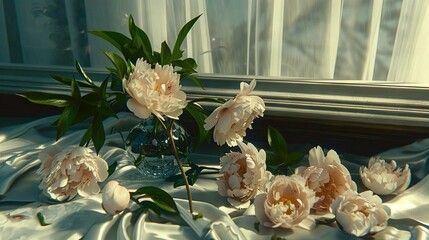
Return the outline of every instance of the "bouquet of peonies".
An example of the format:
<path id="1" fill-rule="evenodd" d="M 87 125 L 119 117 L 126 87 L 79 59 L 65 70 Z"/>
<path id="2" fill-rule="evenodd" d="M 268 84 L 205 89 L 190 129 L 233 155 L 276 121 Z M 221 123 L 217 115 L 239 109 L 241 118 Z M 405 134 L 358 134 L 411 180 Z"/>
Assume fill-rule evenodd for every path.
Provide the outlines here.
<path id="1" fill-rule="evenodd" d="M 106 181 L 108 168 L 105 161 L 96 155 L 104 145 L 105 135 L 102 121 L 105 116 L 116 117 L 115 108 L 124 105 L 138 117 L 143 119 L 153 116 L 162 126 L 172 140 L 172 146 L 188 194 L 189 208 L 193 212 L 191 195 L 188 179 L 177 153 L 172 132 L 174 121 L 178 120 L 185 110 L 197 121 L 200 140 L 208 136 L 207 132 L 213 128 L 213 139 L 219 145 L 238 146 L 241 152 L 231 152 L 220 158 L 220 175 L 217 181 L 218 191 L 221 196 L 225 196 L 231 205 L 238 208 L 248 208 L 252 203 L 255 207 L 255 215 L 261 225 L 271 228 L 289 228 L 300 226 L 309 229 L 315 226 L 317 220 L 336 220 L 339 228 L 355 236 L 364 236 L 378 232 L 386 228 L 390 213 L 378 196 L 373 194 L 396 194 L 406 189 L 410 182 L 410 173 L 407 164 L 403 170 L 397 169 L 394 160 L 389 165 L 382 159 L 370 159 L 368 167 L 361 167 L 360 174 L 363 184 L 372 191 L 357 193 L 357 185 L 335 151 L 331 150 L 325 154 L 320 146 L 311 149 L 308 155 L 309 165 L 296 168 L 288 177 L 285 173 L 304 157 L 303 153 L 289 152 L 285 141 L 277 130 L 269 127 L 268 140 L 272 153 L 257 149 L 252 143 L 244 143 L 243 139 L 255 118 L 263 116 L 265 105 L 261 98 L 252 94 L 256 84 L 255 79 L 249 83 L 242 82 L 236 96 L 230 100 L 202 98 L 188 101 L 186 94 L 181 88 L 181 82 L 190 80 L 202 88 L 202 84 L 195 75 L 197 64 L 192 58 L 182 59 L 183 53 L 180 46 L 199 16 L 186 23 L 179 34 L 172 50 L 164 41 L 159 52 L 153 51 L 149 40 L 144 31 L 136 26 L 131 15 L 129 21 L 130 38 L 120 33 L 107 31 L 96 31 L 92 33 L 108 41 L 121 52 L 123 57 L 111 52 L 104 52 L 115 67 L 108 69 L 111 75 L 98 86 L 92 81 L 77 62 L 76 67 L 83 80 L 54 75 L 53 79 L 70 86 L 71 95 L 32 92 L 20 94 L 33 102 L 65 108 L 57 122 L 57 140 L 74 124 L 89 118 L 93 118 L 78 147 L 69 147 L 64 150 L 55 145 L 46 148 L 39 154 L 42 164 L 38 172 L 41 177 L 40 187 L 49 197 L 60 201 L 71 199 L 77 195 L 86 196 L 100 192 L 98 182 Z M 102 205 L 108 214 L 117 214 L 128 208 L 130 199 L 144 210 L 178 212 L 174 200 L 163 189 L 147 186 L 130 192 L 116 181 L 111 181 L 103 188 Z M 200 105 L 201 100 L 221 103 L 209 116 Z M 85 147 L 92 140 L 96 153 Z M 90 92 L 82 96 L 81 88 L 86 88 Z M 277 166 L 269 172 L 267 165 Z M 153 201 L 143 200 L 149 198 Z"/>
<path id="2" fill-rule="evenodd" d="M 239 94 L 229 101 L 216 98 L 205 98 L 188 101 L 186 93 L 181 88 L 181 81 L 192 81 L 203 89 L 203 85 L 195 75 L 197 66 L 193 58 L 183 58 L 183 52 L 180 48 L 187 35 L 200 16 L 194 18 L 183 26 L 172 49 L 163 41 L 160 52 L 153 51 L 148 37 L 144 31 L 135 25 L 133 18 L 129 16 L 129 30 L 131 38 L 120 33 L 108 31 L 96 31 L 90 32 L 108 41 L 121 52 L 122 56 L 112 52 L 104 52 L 114 66 L 107 68 L 111 74 L 99 86 L 91 79 L 77 61 L 76 68 L 83 80 L 55 75 L 52 78 L 70 87 L 71 94 L 67 95 L 37 92 L 28 92 L 19 94 L 35 103 L 49 105 L 63 108 L 63 112 L 55 123 L 57 127 L 57 141 L 73 125 L 90 118 L 90 123 L 80 142 L 80 147 L 71 148 L 61 151 L 55 145 L 55 153 L 50 147 L 43 150 L 39 156 L 43 163 L 39 171 L 43 181 L 40 186 L 49 197 L 60 201 L 70 199 L 78 194 L 84 196 L 100 192 L 97 183 L 107 179 L 107 165 L 89 149 L 84 147 L 92 141 L 97 155 L 105 143 L 103 117 L 117 117 L 115 110 L 125 105 L 138 117 L 144 119 L 153 116 L 166 132 L 172 142 L 172 148 L 179 166 L 188 195 L 190 211 L 192 212 L 192 199 L 187 176 L 179 158 L 172 131 L 175 122 L 185 110 L 195 119 L 199 131 L 197 142 L 201 142 L 209 136 L 208 131 L 213 128 L 213 139 L 219 145 L 236 146 L 243 138 L 255 118 L 262 116 L 265 109 L 264 101 L 259 97 L 251 94 L 256 85 L 255 79 L 250 84 L 241 82 Z M 103 200 L 113 202 L 103 206 L 110 214 L 123 208 L 125 199 L 131 199 L 144 209 L 159 210 L 154 204 L 139 200 L 146 197 L 151 197 L 162 208 L 176 211 L 174 203 L 168 194 L 157 188 L 141 188 L 127 196 L 118 198 L 117 192 L 125 192 L 118 183 L 108 183 L 103 193 Z M 222 104 L 209 115 L 199 103 L 203 100 Z M 88 93 L 83 96 L 81 89 L 85 89 Z M 115 201 L 123 204 L 115 208 Z M 162 196 L 162 199 L 154 199 L 158 196 Z"/>

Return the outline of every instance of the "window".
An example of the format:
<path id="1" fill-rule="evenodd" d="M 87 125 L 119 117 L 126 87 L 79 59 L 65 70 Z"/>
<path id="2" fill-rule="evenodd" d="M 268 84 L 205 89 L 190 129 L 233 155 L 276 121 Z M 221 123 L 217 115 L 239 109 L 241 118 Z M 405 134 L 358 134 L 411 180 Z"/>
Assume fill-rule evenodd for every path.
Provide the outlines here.
<path id="1" fill-rule="evenodd" d="M 64 91 L 47 77 L 49 73 L 74 74 L 73 66 L 75 58 L 96 77 L 103 80 L 104 66 L 111 65 L 101 51 L 112 48 L 102 40 L 87 33 L 91 30 L 109 30 L 127 33 L 127 16 L 132 13 L 137 24 L 147 32 L 156 51 L 164 39 L 171 45 L 181 26 L 196 15 L 203 13 L 184 44 L 185 53 L 196 59 L 207 90 L 205 95 L 228 96 L 233 94 L 232 88 L 237 89 L 239 81 L 258 78 L 257 92 L 266 99 L 269 114 L 285 116 L 292 116 L 424 126 L 429 122 L 429 98 L 426 93 L 429 82 L 429 68 L 425 67 L 429 53 L 429 2 L 424 0 L 409 1 L 395 0 L 385 1 L 381 0 L 367 1 L 345 0 L 318 1 L 310 0 L 283 0 L 261 1 L 253 0 L 183 1 L 149 0 L 120 1 L 112 0 L 71 1 L 53 0 L 5 0 L 0 3 L 0 92 L 11 93 L 37 88 Z M 201 95 L 200 90 L 191 86 L 185 86 L 193 96 Z"/>

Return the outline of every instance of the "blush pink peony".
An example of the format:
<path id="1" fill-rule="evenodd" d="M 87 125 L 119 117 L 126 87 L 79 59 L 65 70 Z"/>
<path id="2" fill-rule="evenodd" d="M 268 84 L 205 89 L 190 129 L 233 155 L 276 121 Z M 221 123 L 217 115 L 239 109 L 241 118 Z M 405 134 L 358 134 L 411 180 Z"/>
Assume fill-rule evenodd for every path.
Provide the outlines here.
<path id="1" fill-rule="evenodd" d="M 38 172 L 42 178 L 42 180 L 39 186 L 50 198 L 60 201 L 74 198 L 76 195 L 87 196 L 99 193 L 100 189 L 98 183 L 104 181 L 108 175 L 108 166 L 105 160 L 97 156 L 91 149 L 84 147 L 70 147 L 63 150 L 58 145 L 53 145 L 45 148 L 39 153 L 39 157 L 42 162 Z"/>
<path id="2" fill-rule="evenodd" d="M 165 120 L 163 116 L 167 116 L 168 118 L 177 119 L 182 113 L 187 104 L 186 99 L 186 94 L 181 90 L 180 79 L 180 75 L 175 73 L 174 73 L 172 65 L 160 66 L 158 63 L 153 70 L 150 64 L 141 59 L 138 59 L 134 70 L 130 75 L 128 79 L 123 81 L 124 88 L 131 97 L 127 103 L 128 108 L 137 116 L 141 118 L 147 118 L 153 114 L 159 118 Z"/>
<path id="3" fill-rule="evenodd" d="M 240 93 L 233 99 L 228 101 L 221 106 L 217 108 L 206 118 L 204 128 L 208 130 L 214 127 L 213 137 L 215 142 L 219 145 L 228 144 L 228 146 L 236 146 L 238 141 L 241 141 L 246 134 L 246 129 L 251 127 L 254 119 L 258 117 L 262 117 L 265 110 L 265 103 L 259 96 L 251 95 L 252 92 L 256 85 L 256 81 L 254 80 L 249 84 L 242 82 L 240 86 Z"/>
<path id="4" fill-rule="evenodd" d="M 311 209 L 316 200 L 315 193 L 307 187 L 305 185 L 305 179 L 298 175 L 287 176 L 280 175 L 275 176 L 267 188 L 267 192 L 257 195 L 254 201 L 256 218 L 261 222 L 261 224 L 267 227 L 274 228 L 282 227 L 283 228 L 291 228 L 301 223 L 304 219 L 308 218 Z"/>
<path id="5" fill-rule="evenodd" d="M 328 151 L 327 155 L 325 156 L 322 148 L 319 146 L 310 150 L 309 155 L 309 167 L 298 167 L 295 171 L 296 174 L 300 175 L 306 179 L 306 185 L 311 189 L 315 191 L 318 198 L 318 200 L 314 205 L 313 209 L 316 214 L 324 214 L 329 213 L 329 209 L 332 202 L 339 196 L 350 189 L 356 191 L 357 189 L 356 183 L 352 180 L 349 172 L 345 166 L 341 164 L 338 154 L 333 150 Z"/>
<path id="6" fill-rule="evenodd" d="M 358 237 L 364 236 L 370 233 L 376 233 L 386 228 L 390 213 L 388 207 L 382 205 L 382 199 L 376 195 L 373 195 L 373 191 L 366 191 L 359 194 L 357 192 L 349 190 L 339 197 L 332 203 L 331 210 L 335 216 L 337 223 L 342 230 L 348 233 Z"/>
<path id="7" fill-rule="evenodd" d="M 397 167 L 396 161 L 392 160 L 389 165 L 385 160 L 377 158 L 371 158 L 368 164 L 368 167 L 362 166 L 360 169 L 360 176 L 364 185 L 375 193 L 381 195 L 394 194 L 399 193 L 403 191 L 409 186 L 411 179 L 411 175 L 410 170 L 407 163 L 403 170 Z"/>
<path id="8" fill-rule="evenodd" d="M 253 144 L 249 143 L 247 145 L 239 141 L 238 145 L 242 152 L 232 152 L 228 153 L 220 159 L 221 172 L 222 176 L 217 181 L 219 195 L 228 197 L 228 201 L 234 206 L 238 208 L 243 207 L 248 207 L 250 204 L 250 200 L 255 197 L 259 190 L 263 190 L 264 186 L 271 176 L 270 172 L 266 171 L 266 154 L 264 150 L 258 151 Z"/>

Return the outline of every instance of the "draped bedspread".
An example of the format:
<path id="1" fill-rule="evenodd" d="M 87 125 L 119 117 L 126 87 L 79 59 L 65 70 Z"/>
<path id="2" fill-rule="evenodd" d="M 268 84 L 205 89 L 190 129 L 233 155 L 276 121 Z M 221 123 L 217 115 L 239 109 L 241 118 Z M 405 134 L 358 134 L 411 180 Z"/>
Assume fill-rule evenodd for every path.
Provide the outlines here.
<path id="1" fill-rule="evenodd" d="M 192 228 L 179 216 L 159 216 L 150 212 L 138 215 L 128 209 L 115 217 L 105 213 L 101 206 L 101 194 L 85 198 L 79 197 L 67 202 L 57 203 L 43 196 L 38 186 L 40 181 L 36 171 L 40 163 L 38 156 L 39 151 L 48 145 L 55 144 L 55 129 L 52 125 L 57 116 L 53 116 L 26 123 L 0 129 L 0 239 L 41 239 L 46 237 L 58 239 L 197 239 L 198 237 Z M 427 239 L 429 235 L 427 228 L 429 224 L 429 180 L 427 176 L 429 169 L 429 139 L 424 139 L 412 144 L 380 153 L 379 156 L 387 160 L 395 159 L 399 166 L 409 163 L 413 177 L 412 182 L 414 186 L 400 195 L 383 199 L 392 210 L 392 216 L 388 223 L 396 229 L 388 228 L 392 236 L 409 236 L 413 239 Z M 249 239 L 269 239 L 274 235 L 290 237 L 297 239 L 310 239 L 316 237 L 320 239 L 338 239 L 351 238 L 333 225 L 319 225 L 311 231 L 299 228 L 275 230 L 261 227 L 256 231 L 255 224 L 257 220 L 251 207 L 246 210 L 238 210 L 231 207 L 224 197 L 217 193 L 216 174 L 208 174 L 200 177 L 195 185 L 191 187 L 196 210 L 217 212 L 218 216 L 225 216 L 239 227 L 244 236 Z M 125 131 L 138 122 L 130 113 L 119 113 L 119 119 L 109 118 L 104 121 L 107 135 L 105 144 L 99 155 L 106 160 L 109 165 L 116 161 L 118 165 L 116 170 L 101 186 L 113 179 L 130 189 L 134 189 L 147 185 L 154 185 L 162 188 L 171 194 L 180 205 L 187 196 L 184 187 L 173 188 L 173 183 L 165 181 L 150 181 L 143 178 L 140 174 L 128 161 L 124 155 L 123 141 L 118 131 Z M 367 164 L 368 157 L 340 154 L 342 163 L 348 168 L 356 182 L 360 184 L 358 170 L 361 165 Z M 79 144 L 84 129 L 76 126 L 67 135 L 56 142 L 64 147 Z M 195 153 L 191 157 L 197 164 L 219 165 L 219 156 L 225 154 L 220 152 L 218 156 L 207 156 Z M 42 227 L 37 217 L 38 212 L 42 214 L 47 225 Z M 361 184 L 360 190 L 364 190 Z"/>

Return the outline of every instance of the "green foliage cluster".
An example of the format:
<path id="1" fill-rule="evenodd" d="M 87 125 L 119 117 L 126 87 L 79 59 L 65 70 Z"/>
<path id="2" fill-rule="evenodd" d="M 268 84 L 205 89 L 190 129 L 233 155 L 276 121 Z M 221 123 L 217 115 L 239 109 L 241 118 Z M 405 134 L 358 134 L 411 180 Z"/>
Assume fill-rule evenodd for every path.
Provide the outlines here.
<path id="1" fill-rule="evenodd" d="M 154 68 L 156 64 L 165 65 L 172 65 L 176 73 L 180 74 L 181 80 L 191 80 L 198 86 L 203 87 L 200 81 L 195 76 L 197 65 L 194 59 L 190 58 L 182 59 L 184 51 L 180 48 L 188 33 L 200 16 L 200 15 L 191 20 L 183 26 L 179 33 L 172 50 L 165 41 L 161 45 L 161 52 L 153 51 L 149 38 L 143 30 L 136 26 L 132 16 L 129 17 L 129 29 L 130 37 L 118 32 L 108 31 L 92 31 L 91 33 L 109 42 L 122 53 L 122 57 L 114 52 L 104 51 L 105 56 L 112 62 L 113 67 L 107 67 L 109 73 L 99 86 L 92 80 L 76 60 L 76 69 L 80 78 L 51 75 L 53 79 L 67 86 L 70 90 L 70 94 L 58 94 L 42 92 L 26 92 L 18 94 L 34 103 L 63 108 L 62 113 L 55 122 L 57 128 L 56 139 L 60 139 L 73 125 L 89 119 L 90 123 L 80 142 L 80 146 L 87 146 L 92 140 L 97 155 L 105 142 L 105 132 L 102 120 L 106 117 L 117 117 L 115 109 L 124 107 L 128 97 L 123 89 L 122 80 L 127 79 L 132 72 L 137 60 L 142 58 Z M 174 201 L 170 195 L 161 189 L 148 186 L 140 188 L 131 194 L 131 199 L 140 206 L 140 211 L 146 211 L 150 209 L 159 214 L 163 211 L 177 213 L 177 208 Z M 199 128 L 198 143 L 208 136 L 203 127 L 204 119 L 208 116 L 197 102 L 202 101 L 207 101 L 207 99 L 189 101 L 186 109 L 196 121 Z M 41 225 L 45 225 L 43 215 L 37 214 Z M 109 167 L 109 175 L 113 172 L 116 167 L 116 163 Z M 198 176 L 200 171 L 193 175 Z M 144 200 L 148 198 L 152 200 Z"/>
<path id="2" fill-rule="evenodd" d="M 300 152 L 288 152 L 288 146 L 285 140 L 280 132 L 276 129 L 269 126 L 267 136 L 268 143 L 272 150 L 272 153 L 267 153 L 267 157 L 266 162 L 268 166 L 272 168 L 271 170 L 273 174 L 278 175 L 284 174 L 287 175 L 292 173 L 291 166 L 301 161 L 304 157 L 304 153 Z"/>
<path id="3" fill-rule="evenodd" d="M 92 31 L 91 33 L 109 42 L 121 52 L 123 56 L 105 50 L 104 53 L 114 66 L 107 68 L 110 74 L 103 80 L 98 87 L 76 60 L 76 69 L 82 80 L 58 75 L 50 75 L 53 79 L 68 86 L 71 91 L 69 95 L 40 92 L 26 92 L 18 94 L 34 103 L 53 106 L 63 108 L 63 112 L 55 123 L 57 127 L 56 140 L 60 138 L 74 125 L 88 119 L 91 121 L 80 142 L 81 146 L 88 145 L 92 140 L 97 154 L 105 143 L 105 134 L 102 120 L 106 117 L 117 117 L 115 109 L 124 108 L 128 95 L 123 91 L 122 80 L 127 78 L 133 70 L 133 66 L 140 57 L 153 66 L 157 63 L 161 65 L 172 65 L 176 73 L 180 74 L 181 80 L 191 80 L 198 86 L 203 87 L 199 79 L 195 76 L 197 65 L 194 59 L 190 58 L 182 59 L 184 51 L 180 48 L 188 33 L 200 16 L 199 15 L 184 25 L 177 36 L 173 49 L 169 47 L 165 41 L 161 45 L 161 52 L 153 51 L 150 41 L 146 33 L 136 25 L 132 17 L 129 17 L 129 29 L 130 37 L 118 32 L 108 31 Z M 188 104 L 186 109 L 197 122 L 199 133 L 197 143 L 207 138 L 207 134 L 204 130 L 203 123 L 207 115 L 199 104 L 195 101 Z"/>

